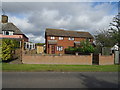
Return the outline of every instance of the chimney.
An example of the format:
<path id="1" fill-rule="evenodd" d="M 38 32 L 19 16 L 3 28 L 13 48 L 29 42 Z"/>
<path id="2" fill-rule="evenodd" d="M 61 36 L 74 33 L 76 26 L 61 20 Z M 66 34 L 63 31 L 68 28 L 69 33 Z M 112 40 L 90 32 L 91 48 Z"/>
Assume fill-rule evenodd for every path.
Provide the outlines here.
<path id="1" fill-rule="evenodd" d="M 7 23 L 8 21 L 8 16 L 4 15 L 2 15 L 2 23 Z"/>

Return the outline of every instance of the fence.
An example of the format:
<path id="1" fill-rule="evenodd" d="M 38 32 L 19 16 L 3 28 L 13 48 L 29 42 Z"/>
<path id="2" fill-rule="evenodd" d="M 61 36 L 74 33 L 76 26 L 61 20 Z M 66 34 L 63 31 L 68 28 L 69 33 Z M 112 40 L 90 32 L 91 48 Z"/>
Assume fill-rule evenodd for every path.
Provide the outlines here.
<path id="1" fill-rule="evenodd" d="M 47 56 L 33 55 L 23 55 L 22 60 L 23 63 L 26 64 L 69 64 L 84 65 L 92 65 L 92 54 L 90 55 L 81 55 L 77 56 L 73 55 L 67 56 Z"/>

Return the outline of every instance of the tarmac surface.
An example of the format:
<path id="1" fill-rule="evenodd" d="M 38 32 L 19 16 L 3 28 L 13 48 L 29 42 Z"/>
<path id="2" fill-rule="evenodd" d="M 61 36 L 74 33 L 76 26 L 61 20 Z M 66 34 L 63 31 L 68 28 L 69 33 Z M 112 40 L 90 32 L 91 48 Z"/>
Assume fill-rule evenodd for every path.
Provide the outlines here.
<path id="1" fill-rule="evenodd" d="M 3 72 L 2 75 L 2 88 L 118 88 L 118 72 Z"/>

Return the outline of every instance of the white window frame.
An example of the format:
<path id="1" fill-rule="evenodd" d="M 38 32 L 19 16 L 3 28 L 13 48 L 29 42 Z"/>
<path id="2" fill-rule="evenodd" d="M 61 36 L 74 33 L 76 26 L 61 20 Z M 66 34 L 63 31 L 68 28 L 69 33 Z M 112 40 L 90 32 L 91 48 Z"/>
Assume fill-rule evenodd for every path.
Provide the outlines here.
<path id="1" fill-rule="evenodd" d="M 7 35 L 6 32 L 9 32 L 9 35 L 13 35 L 13 31 L 3 31 L 3 35 Z"/>
<path id="2" fill-rule="evenodd" d="M 64 38 L 63 37 L 59 37 L 59 40 L 63 40 Z"/>
<path id="3" fill-rule="evenodd" d="M 54 40 L 56 38 L 53 36 L 51 36 L 50 39 Z"/>
<path id="4" fill-rule="evenodd" d="M 57 46 L 57 51 L 63 51 L 63 46 Z"/>
<path id="5" fill-rule="evenodd" d="M 68 40 L 74 40 L 74 37 L 69 37 Z"/>
<path id="6" fill-rule="evenodd" d="M 88 40 L 91 41 L 91 39 Z"/>

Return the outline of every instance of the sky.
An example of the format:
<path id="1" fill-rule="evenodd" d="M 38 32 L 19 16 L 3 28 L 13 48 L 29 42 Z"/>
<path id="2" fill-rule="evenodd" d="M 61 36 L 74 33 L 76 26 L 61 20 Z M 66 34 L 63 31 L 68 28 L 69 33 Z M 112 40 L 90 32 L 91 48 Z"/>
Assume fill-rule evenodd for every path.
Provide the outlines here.
<path id="1" fill-rule="evenodd" d="M 69 30 L 73 30 L 90 32 L 93 35 L 98 31 L 109 28 L 109 25 L 115 15 L 117 15 L 118 11 L 118 2 L 77 2 L 78 1 L 74 2 L 15 2 L 15 0 L 11 1 L 13 2 L 8 2 L 8 0 L 4 0 L 6 1 L 2 2 L 2 9 L 3 9 L 5 13 L 2 13 L 8 15 L 9 19 L 9 22 L 11 22 L 15 24 L 29 39 L 31 42 L 40 43 L 44 43 L 45 41 L 44 36 L 45 38 L 45 29 L 48 28 L 62 29 Z M 18 0 L 20 1 L 22 0 Z M 90 0 L 92 1 L 94 0 Z"/>

